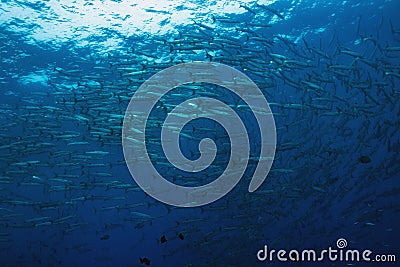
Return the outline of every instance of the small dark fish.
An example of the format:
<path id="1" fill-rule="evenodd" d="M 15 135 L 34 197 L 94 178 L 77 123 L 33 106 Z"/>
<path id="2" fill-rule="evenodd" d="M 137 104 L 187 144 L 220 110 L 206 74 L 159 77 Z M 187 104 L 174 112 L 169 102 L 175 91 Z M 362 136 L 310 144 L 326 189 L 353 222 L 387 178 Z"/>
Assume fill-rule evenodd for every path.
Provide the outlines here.
<path id="1" fill-rule="evenodd" d="M 100 237 L 100 240 L 106 240 L 110 239 L 110 235 L 102 235 L 104 236 Z"/>
<path id="2" fill-rule="evenodd" d="M 370 163 L 371 162 L 371 158 L 369 156 L 363 155 L 365 156 L 361 156 L 359 159 L 360 162 L 364 164 Z"/>
<path id="3" fill-rule="evenodd" d="M 255 15 L 258 14 L 250 8 L 246 6 L 240 4 L 240 7 L 243 8 L 249 12 Z"/>
<path id="4" fill-rule="evenodd" d="M 160 242 L 163 243 L 167 242 L 167 240 L 164 234 L 160 239 Z"/>
<path id="5" fill-rule="evenodd" d="M 268 11 L 272 13 L 277 16 L 283 20 L 285 19 L 285 17 L 277 11 L 264 5 L 262 5 L 258 4 L 259 7 L 263 8 Z"/>
<path id="6" fill-rule="evenodd" d="M 149 259 L 145 257 L 146 258 L 140 258 L 140 262 L 141 264 L 150 265 L 150 260 Z"/>
<path id="7" fill-rule="evenodd" d="M 136 229 L 140 229 L 144 227 L 145 223 L 144 225 L 144 222 L 139 222 L 141 223 L 137 223 L 134 228 Z"/>
<path id="8" fill-rule="evenodd" d="M 184 240 L 184 235 L 181 233 L 179 233 L 178 237 L 179 239 Z"/>
<path id="9" fill-rule="evenodd" d="M 110 239 L 110 235 L 102 235 L 104 236 L 100 237 L 100 240 L 106 240 Z"/>
<path id="10" fill-rule="evenodd" d="M 102 240 L 108 240 L 110 238 L 110 234 L 109 236 L 108 234 L 103 236 L 99 239 Z"/>

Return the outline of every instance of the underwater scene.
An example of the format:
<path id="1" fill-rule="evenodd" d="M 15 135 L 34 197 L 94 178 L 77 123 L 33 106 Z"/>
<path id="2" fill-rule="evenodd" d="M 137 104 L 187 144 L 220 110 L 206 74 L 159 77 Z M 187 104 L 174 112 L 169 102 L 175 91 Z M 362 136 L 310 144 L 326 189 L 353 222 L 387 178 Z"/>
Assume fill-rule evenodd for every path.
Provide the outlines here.
<path id="1" fill-rule="evenodd" d="M 0 5 L 0 240 L 0 266 L 272 266 L 398 266 L 400 259 L 400 0 L 316 0 L 246 0 L 240 1 L 160 0 L 156 1 L 122 0 L 1 0 Z M 175 189 L 156 192 L 149 180 Z M 188 79 L 178 84 L 174 69 Z M 172 138 L 179 153 L 168 151 Z M 218 81 L 221 68 L 231 72 Z M 159 73 L 164 73 L 161 82 L 154 82 Z M 150 164 L 154 175 L 146 171 Z M 197 66 L 196 72 L 186 67 Z"/>

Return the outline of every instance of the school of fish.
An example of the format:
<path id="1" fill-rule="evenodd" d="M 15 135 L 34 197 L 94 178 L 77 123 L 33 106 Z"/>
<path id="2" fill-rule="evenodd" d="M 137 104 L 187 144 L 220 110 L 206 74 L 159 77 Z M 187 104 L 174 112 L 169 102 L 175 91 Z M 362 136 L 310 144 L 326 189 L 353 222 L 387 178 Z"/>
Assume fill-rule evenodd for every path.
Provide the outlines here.
<path id="1" fill-rule="evenodd" d="M 382 17 L 376 29 L 365 26 L 367 18 L 361 16 L 350 26 L 354 35 L 352 42 L 341 40 L 341 31 L 332 31 L 331 38 L 315 38 L 315 34 L 296 37 L 274 31 L 276 25 L 288 19 L 290 11 L 259 4 L 242 4 L 246 19 L 211 14 L 197 18 L 174 34 L 159 36 L 137 36 L 130 38 L 125 50 L 82 54 L 71 51 L 71 55 L 44 67 L 47 77 L 45 90 L 13 90 L 6 78 L 0 77 L 1 94 L 10 101 L 2 101 L 0 107 L 2 126 L 0 130 L 0 247 L 3 266 L 81 266 L 80 261 L 87 261 L 90 266 L 143 266 L 165 266 L 173 261 L 177 266 L 248 266 L 256 261 L 255 252 L 266 243 L 277 246 L 319 246 L 344 235 L 356 246 L 372 231 L 371 245 L 375 235 L 399 236 L 399 230 L 395 228 L 395 215 L 399 216 L 400 138 L 400 25 L 397 20 Z M 216 202 L 200 208 L 184 209 L 169 206 L 148 197 L 129 175 L 123 155 L 121 143 L 124 114 L 129 101 L 139 86 L 158 71 L 177 64 L 191 61 L 205 61 L 222 63 L 238 69 L 250 77 L 263 92 L 274 114 L 278 137 L 275 161 L 266 181 L 254 194 L 247 191 L 249 181 L 259 158 L 259 132 L 252 112 L 242 100 L 218 86 L 191 84 L 176 88 L 158 102 L 147 125 L 147 142 L 151 159 L 160 172 L 169 173 L 174 183 L 189 186 L 216 179 L 226 165 L 229 143 L 222 128 L 209 121 L 186 127 L 181 135 L 181 141 L 194 159 L 198 154 L 197 145 L 202 136 L 208 136 L 220 143 L 216 162 L 200 175 L 188 176 L 181 172 L 175 172 L 166 160 L 160 145 L 160 129 L 167 114 L 179 103 L 193 97 L 206 96 L 223 100 L 239 114 L 254 135 L 250 136 L 251 154 L 245 176 L 232 192 Z M 26 51 L 16 48 L 19 39 L 2 30 L 0 46 L 3 56 L 0 61 L 5 66 L 21 57 L 30 58 Z M 378 244 L 383 247 L 396 249 L 396 241 Z M 18 73 L 18 65 L 3 71 Z"/>

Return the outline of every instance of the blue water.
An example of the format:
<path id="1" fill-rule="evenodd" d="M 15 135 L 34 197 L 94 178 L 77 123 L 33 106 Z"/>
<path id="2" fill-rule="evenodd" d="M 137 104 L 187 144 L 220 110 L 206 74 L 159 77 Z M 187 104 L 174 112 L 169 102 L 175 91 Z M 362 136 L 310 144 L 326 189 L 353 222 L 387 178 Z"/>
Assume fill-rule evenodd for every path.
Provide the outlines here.
<path id="1" fill-rule="evenodd" d="M 345 238 L 352 249 L 370 249 L 374 254 L 395 254 L 399 262 L 400 234 L 399 230 L 400 126 L 400 22 L 398 18 L 399 1 L 210 1 L 206 4 L 196 1 L 74 1 L 46 1 L 1 1 L 0 6 L 0 117 L 3 125 L 0 131 L 0 266 L 147 266 L 279 266 L 287 264 L 306 266 L 386 265 L 382 263 L 326 261 L 319 263 L 260 262 L 256 253 L 266 245 L 272 249 L 314 249 L 319 251 L 330 246 L 335 248 L 338 238 Z M 248 130 L 251 159 L 243 177 L 234 189 L 216 202 L 197 208 L 179 208 L 162 203 L 147 195 L 133 180 L 124 160 L 121 141 L 122 122 L 129 100 L 144 81 L 166 67 L 193 61 L 212 61 L 226 64 L 248 75 L 260 88 L 274 113 L 277 135 L 277 148 L 274 162 L 266 180 L 256 192 L 248 193 L 248 186 L 254 172 L 260 152 L 260 131 L 253 113 L 244 107 L 235 109 Z M 203 185 L 219 177 L 228 164 L 230 153 L 230 141 L 226 131 L 220 124 L 205 118 L 194 120 L 183 128 L 180 143 L 183 155 L 192 160 L 199 158 L 198 143 L 202 138 L 212 138 L 219 149 L 211 166 L 199 173 L 187 173 L 169 164 L 160 144 L 161 124 L 173 107 L 190 98 L 209 95 L 234 107 L 246 105 L 238 96 L 221 87 L 200 84 L 202 90 L 192 91 L 180 86 L 163 96 L 152 112 L 146 128 L 147 146 L 154 167 L 167 179 L 177 184 L 189 186 Z M 144 73 L 130 76 L 136 70 Z"/>

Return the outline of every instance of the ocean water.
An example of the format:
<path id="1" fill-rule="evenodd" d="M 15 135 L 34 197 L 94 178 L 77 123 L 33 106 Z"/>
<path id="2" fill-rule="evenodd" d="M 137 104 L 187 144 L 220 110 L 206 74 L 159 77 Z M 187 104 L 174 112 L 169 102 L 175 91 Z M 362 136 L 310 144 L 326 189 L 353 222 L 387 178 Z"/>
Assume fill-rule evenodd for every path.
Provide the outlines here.
<path id="1" fill-rule="evenodd" d="M 400 256 L 400 186 L 400 38 L 399 1 L 335 1 L 286 0 L 276 1 L 109 1 L 103 0 L 81 1 L 4 1 L 0 3 L 0 166 L 0 266 L 285 266 L 397 266 Z M 262 132 L 272 125 L 259 125 L 255 116 L 264 112 L 251 109 L 243 99 L 224 87 L 205 83 L 181 85 L 161 96 L 151 110 L 145 132 L 147 153 L 155 169 L 168 181 L 186 187 L 205 185 L 221 177 L 230 160 L 232 141 L 223 125 L 210 118 L 198 118 L 187 123 L 180 132 L 179 145 L 183 155 L 191 161 L 200 158 L 199 143 L 205 138 L 213 139 L 217 152 L 210 166 L 198 172 L 181 170 L 168 161 L 162 146 L 161 132 L 168 113 L 190 98 L 207 97 L 224 102 L 236 112 L 246 129 L 243 135 L 249 142 L 248 163 L 238 184 L 227 194 L 214 202 L 196 207 L 178 207 L 158 201 L 144 191 L 133 178 L 125 162 L 122 140 L 125 113 L 131 98 L 145 81 L 163 69 L 180 64 L 196 61 L 225 64 L 247 75 L 260 89 L 272 111 L 276 129 L 276 149 L 273 164 L 265 180 L 255 192 L 247 190 L 262 155 Z M 371 262 L 360 261 L 330 260 L 326 254 L 323 262 L 303 261 L 288 251 L 310 249 L 321 251 L 329 248 L 372 250 Z M 266 246 L 271 250 L 286 249 L 288 262 L 279 261 L 276 251 L 272 259 L 259 260 L 257 254 Z M 377 254 L 388 260 L 390 255 L 396 255 L 396 262 L 377 262 Z"/>

